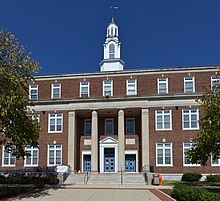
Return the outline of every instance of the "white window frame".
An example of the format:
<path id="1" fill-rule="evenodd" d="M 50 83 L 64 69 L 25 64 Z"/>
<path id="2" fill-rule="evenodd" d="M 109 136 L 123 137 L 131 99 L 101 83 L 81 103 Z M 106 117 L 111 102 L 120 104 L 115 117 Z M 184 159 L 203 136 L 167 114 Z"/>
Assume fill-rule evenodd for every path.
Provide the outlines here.
<path id="1" fill-rule="evenodd" d="M 199 128 L 199 121 L 198 123 L 199 119 L 199 109 L 197 108 L 198 109 L 192 108 L 185 108 L 183 109 L 182 110 L 182 129 L 185 130 L 198 130 Z M 192 115 L 196 115 L 195 114 L 197 115 L 197 121 L 196 119 L 197 123 L 197 127 L 193 128 L 192 127 Z M 189 128 L 185 128 L 184 125 L 184 116 L 189 116 Z M 196 110 L 196 113 L 192 113 L 192 110 Z M 186 113 L 183 112 L 187 110 L 190 110 L 188 111 L 190 112 Z"/>
<path id="2" fill-rule="evenodd" d="M 29 99 L 32 100 L 37 100 L 38 98 L 38 84 L 34 83 L 36 84 L 30 84 L 29 87 Z M 36 98 L 32 98 L 32 95 L 36 96 Z M 34 91 L 36 90 L 36 91 L 34 94 L 33 91 Z"/>
<path id="3" fill-rule="evenodd" d="M 92 119 L 84 119 L 84 136 L 91 136 L 92 129 Z M 91 129 L 91 132 L 90 133 L 86 133 L 86 126 L 87 122 L 90 122 L 91 126 L 90 131 Z"/>
<path id="4" fill-rule="evenodd" d="M 158 90 L 158 94 L 168 94 L 168 78 L 157 78 L 157 84 Z M 161 89 L 160 84 L 165 84 L 166 86 L 166 92 L 165 93 L 161 93 L 160 91 Z"/>
<path id="5" fill-rule="evenodd" d="M 31 166 L 35 167 L 38 166 L 39 160 L 39 148 L 37 147 L 27 146 L 25 149 L 25 151 L 30 151 L 31 156 L 26 156 L 25 157 L 24 164 L 25 168 L 27 165 L 28 167 Z M 37 164 L 33 164 L 33 158 L 34 160 L 33 154 L 36 150 L 37 154 Z M 30 157 L 31 161 L 31 164 L 27 164 L 27 158 Z"/>
<path id="6" fill-rule="evenodd" d="M 62 165 L 62 148 L 62 144 L 48 144 L 48 148 L 47 159 L 47 166 L 51 166 Z M 61 151 L 61 163 L 60 164 L 56 164 L 56 160 L 57 156 L 56 158 L 57 154 L 56 156 L 56 151 Z M 54 163 L 53 164 L 49 164 L 50 154 L 49 156 L 50 150 L 53 150 L 54 152 Z M 50 146 L 54 146 L 54 149 L 51 149 Z M 60 148 L 57 148 L 57 146 L 61 146 Z"/>
<path id="7" fill-rule="evenodd" d="M 165 166 L 173 166 L 173 158 L 172 143 L 168 143 L 164 142 L 166 143 L 156 143 L 156 166 L 160 167 Z M 170 161 L 171 163 L 169 164 L 165 164 L 165 150 L 167 149 L 165 145 L 167 144 L 170 144 L 170 149 L 169 147 L 170 151 Z M 161 144 L 164 146 L 162 147 L 163 153 L 163 157 L 162 155 L 163 159 L 163 164 L 158 164 L 158 148 L 159 150 L 158 145 Z"/>
<path id="8" fill-rule="evenodd" d="M 110 45 L 109 43 L 109 59 L 115 59 L 115 44 L 111 43 Z M 113 47 L 112 49 L 110 48 Z"/>
<path id="9" fill-rule="evenodd" d="M 114 135 L 114 118 L 105 118 L 105 135 Z M 109 120 L 113 121 L 112 122 L 112 133 L 107 133 L 106 130 L 106 122 Z"/>
<path id="10" fill-rule="evenodd" d="M 155 126 L 157 131 L 166 130 L 172 130 L 172 110 L 170 109 L 165 109 L 163 110 L 155 110 L 155 118 L 156 116 L 155 121 Z M 165 128 L 165 116 L 169 116 L 170 118 L 169 128 Z M 162 120 L 162 128 L 158 128 L 157 121 L 158 123 L 158 116 L 161 116 Z M 158 112 L 162 112 L 163 113 L 158 113 Z M 169 113 L 165 113 L 167 112 L 169 111 Z"/>
<path id="11" fill-rule="evenodd" d="M 48 116 L 48 133 L 62 133 L 63 131 L 63 113 L 49 113 Z M 53 118 L 55 121 L 55 125 L 54 123 L 55 127 L 55 130 L 53 131 L 50 130 L 50 127 L 51 121 Z M 61 129 L 59 132 L 57 129 L 57 125 L 58 127 L 57 120 L 60 119 L 61 119 Z M 54 115 L 54 117 L 51 117 L 51 115 Z M 58 118 L 58 115 L 62 115 L 60 116 Z"/>
<path id="12" fill-rule="evenodd" d="M 195 77 L 193 76 L 187 76 L 189 77 L 184 77 L 184 93 L 194 93 L 195 91 Z M 186 83 L 192 83 L 192 91 L 187 91 L 186 85 L 188 84 Z"/>
<path id="13" fill-rule="evenodd" d="M 137 95 L 137 79 L 127 79 L 126 82 L 126 87 L 127 91 L 126 89 L 126 95 Z M 129 83 L 129 81 L 132 81 L 132 83 Z M 130 89 L 131 88 L 133 89 Z"/>
<path id="14" fill-rule="evenodd" d="M 84 82 L 80 82 L 80 97 L 89 97 L 90 95 L 90 82 L 88 81 L 82 81 Z M 87 88 L 87 92 L 89 92 L 87 94 L 83 94 L 83 92 L 82 88 Z"/>
<path id="15" fill-rule="evenodd" d="M 192 166 L 201 166 L 199 164 L 195 164 L 189 163 L 190 164 L 185 164 L 185 156 L 186 158 L 185 153 L 185 149 L 189 149 L 187 151 L 191 149 L 194 145 L 196 143 L 188 142 L 183 142 L 183 166 L 187 166 L 185 167 Z M 185 144 L 189 144 L 189 147 L 186 147 Z"/>
<path id="16" fill-rule="evenodd" d="M 61 98 L 61 83 L 52 83 L 51 88 L 51 98 L 53 99 L 57 99 Z M 60 97 L 54 97 L 55 93 L 54 94 L 54 89 L 59 89 L 59 93 L 58 96 Z M 59 85 L 60 86 L 55 86 L 55 85 Z"/>
<path id="17" fill-rule="evenodd" d="M 135 118 L 126 118 L 126 134 L 131 135 L 135 134 L 136 130 L 135 132 Z M 128 133 L 128 120 L 133 120 L 133 121 L 134 130 L 133 128 L 134 132 L 130 133 Z"/>
<path id="18" fill-rule="evenodd" d="M 113 80 L 103 80 L 103 96 L 113 96 Z M 110 91 L 111 90 L 109 94 L 106 94 L 107 91 L 105 91 L 105 87 L 110 87 Z M 109 83 L 104 83 L 106 82 L 111 82 Z"/>
<path id="19" fill-rule="evenodd" d="M 217 163 L 213 163 L 214 161 L 212 154 L 211 155 L 211 166 L 220 166 L 220 155 L 218 156 L 216 160 L 217 160 Z"/>
<path id="20" fill-rule="evenodd" d="M 220 86 L 220 76 L 218 75 L 212 75 L 211 78 L 211 90 L 215 91 L 216 90 L 216 86 Z"/>
<path id="21" fill-rule="evenodd" d="M 7 164 L 4 163 L 5 153 L 5 145 L 3 145 L 2 148 L 2 167 L 15 167 L 16 165 L 16 157 L 11 154 L 13 153 L 8 153 L 9 163 Z M 14 158 L 15 163 L 13 164 L 11 164 L 11 158 Z"/>

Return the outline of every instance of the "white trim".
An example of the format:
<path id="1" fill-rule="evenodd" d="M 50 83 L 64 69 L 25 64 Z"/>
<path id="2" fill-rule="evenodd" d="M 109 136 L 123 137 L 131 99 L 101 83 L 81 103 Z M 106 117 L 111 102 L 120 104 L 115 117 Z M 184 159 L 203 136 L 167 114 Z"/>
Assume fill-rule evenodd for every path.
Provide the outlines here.
<path id="1" fill-rule="evenodd" d="M 51 99 L 60 99 L 61 97 L 61 83 L 52 83 L 51 86 Z M 53 89 L 55 88 L 59 88 L 59 97 L 58 98 L 54 98 L 54 95 L 53 91 L 54 93 Z M 55 84 L 59 84 L 59 87 L 54 87 Z"/>
<path id="2" fill-rule="evenodd" d="M 84 169 L 84 155 L 90 155 L 91 157 L 91 150 L 82 150 L 82 155 L 81 168 L 82 166 L 81 172 L 85 172 L 83 171 Z"/>
<path id="3" fill-rule="evenodd" d="M 212 88 L 215 86 L 213 86 L 213 82 L 219 82 L 219 83 L 215 85 L 217 85 L 220 84 L 220 77 L 219 75 L 212 75 L 211 78 L 211 90 L 216 90 Z"/>
<path id="4" fill-rule="evenodd" d="M 90 82 L 88 81 L 84 81 L 80 82 L 80 92 L 79 96 L 82 97 L 83 97 L 82 94 L 82 84 L 83 82 L 87 82 L 88 94 L 87 98 L 88 97 L 90 97 Z"/>
<path id="5" fill-rule="evenodd" d="M 48 133 L 62 133 L 63 131 L 63 118 L 63 113 L 48 113 Z M 50 131 L 50 122 L 51 120 L 50 115 L 55 115 L 54 120 L 55 118 L 55 131 Z M 57 131 L 57 115 L 60 114 L 62 115 L 60 118 L 61 118 L 61 131 Z"/>
<path id="6" fill-rule="evenodd" d="M 199 130 L 199 121 L 198 123 L 199 119 L 199 109 L 197 108 L 183 108 L 182 111 L 182 130 Z M 197 116 L 197 127 L 196 128 L 192 128 L 191 123 L 192 125 L 191 117 L 192 113 L 191 115 L 191 110 L 197 110 L 196 114 Z M 188 111 L 189 109 L 189 114 L 188 112 L 189 118 L 189 128 L 185 128 L 184 125 L 184 115 L 183 111 L 187 109 Z M 186 113 L 185 115 L 187 115 Z"/>
<path id="7" fill-rule="evenodd" d="M 99 159 L 100 163 L 100 173 L 104 173 L 104 148 L 114 148 L 115 150 L 115 173 L 118 172 L 118 164 L 119 166 L 118 161 L 118 141 L 110 137 L 108 137 L 100 141 L 99 150 L 100 148 L 100 161 Z"/>
<path id="8" fill-rule="evenodd" d="M 29 87 L 29 100 L 37 100 L 38 98 L 38 84 L 36 83 L 32 84 L 30 84 Z M 36 90 L 37 92 L 36 96 L 37 94 L 37 98 L 36 99 L 32 99 L 31 96 L 31 92 L 32 90 Z M 32 88 L 33 85 L 36 85 L 36 88 Z"/>
<path id="9" fill-rule="evenodd" d="M 113 96 L 113 80 L 103 80 L 103 96 Z M 106 95 L 105 94 L 105 86 L 110 86 L 111 90 L 110 94 Z M 109 81 L 112 83 L 108 84 L 105 84 L 105 81 Z"/>
<path id="10" fill-rule="evenodd" d="M 167 78 L 164 77 L 160 77 L 162 78 L 157 78 L 157 87 L 158 91 L 157 89 L 158 94 L 168 94 L 168 78 L 166 77 Z M 160 93 L 160 86 L 159 88 L 160 84 L 161 83 L 165 83 L 166 85 L 166 92 L 164 93 Z M 160 81 L 160 79 L 165 79 L 165 81 Z"/>
<path id="11" fill-rule="evenodd" d="M 126 95 L 128 96 L 137 95 L 137 79 L 126 79 Z M 134 84 L 133 82 L 134 86 L 134 94 L 128 94 L 128 90 L 129 86 L 130 83 L 127 82 L 130 80 L 134 80 Z"/>
<path id="12" fill-rule="evenodd" d="M 48 144 L 47 149 L 47 166 L 53 166 L 62 165 L 62 149 L 62 144 Z M 54 157 L 54 163 L 54 164 L 49 164 L 49 149 L 50 151 L 49 146 L 52 145 L 56 146 L 60 145 L 61 147 L 61 148 L 58 149 L 54 147 L 53 151 L 54 149 L 54 156 L 56 155 L 56 150 L 61 150 L 61 164 L 55 164 L 55 163 L 56 158 Z"/>
<path id="13" fill-rule="evenodd" d="M 167 142 L 163 143 L 164 142 L 160 142 L 156 143 L 156 167 L 168 167 L 169 165 L 169 167 L 173 166 L 173 154 L 172 143 Z M 164 162 L 165 154 L 165 150 L 164 152 L 165 148 L 164 145 L 166 144 L 170 144 L 170 151 L 171 155 L 170 153 L 171 160 L 171 164 L 164 164 L 165 160 Z M 157 151 L 158 153 L 157 146 L 159 144 L 163 144 L 163 164 L 157 164 L 157 160 L 158 156 Z"/>
<path id="14" fill-rule="evenodd" d="M 193 145 L 193 143 L 189 142 L 183 142 L 183 167 L 199 167 L 202 165 L 198 164 L 185 164 L 185 155 L 184 151 L 185 153 L 185 148 L 184 144 L 186 143 L 190 144 L 189 150 Z"/>
<path id="15" fill-rule="evenodd" d="M 35 152 L 37 149 L 37 164 L 33 164 L 33 155 L 29 156 L 31 157 L 31 164 L 26 164 L 27 155 L 26 157 L 25 155 L 24 163 L 24 167 L 37 167 L 39 163 L 39 148 L 37 147 L 31 147 L 29 148 L 25 147 L 25 151 L 29 150 L 29 152 L 30 150 L 32 155 L 34 150 Z"/>
<path id="16" fill-rule="evenodd" d="M 130 155 L 128 154 L 135 155 L 136 155 L 136 171 L 134 172 L 138 172 L 138 162 L 139 164 L 138 157 L 138 151 L 136 150 L 125 150 L 125 155 Z M 128 173 L 135 173 L 133 172 L 125 172 Z M 126 170 L 125 169 L 125 171 L 126 171 Z"/>
<path id="17" fill-rule="evenodd" d="M 220 156 L 218 159 L 218 164 L 213 164 L 213 158 L 211 153 L 211 166 L 217 167 L 220 166 Z"/>
<path id="18" fill-rule="evenodd" d="M 195 93 L 195 77 L 193 76 L 186 76 L 188 77 L 184 77 L 184 93 Z M 192 81 L 191 79 L 193 86 L 193 91 L 191 92 L 186 92 L 185 88 L 186 86 L 186 82 L 190 82 L 191 81 L 185 79 L 187 78 L 192 78 Z"/>
<path id="19" fill-rule="evenodd" d="M 15 159 L 15 164 L 12 164 L 11 166 L 10 161 L 11 157 L 14 157 L 10 155 L 13 153 L 9 153 L 9 165 L 5 165 L 4 162 L 4 157 L 5 145 L 3 145 L 2 148 L 2 167 L 15 167 L 16 165 L 16 158 L 14 155 Z"/>
<path id="20" fill-rule="evenodd" d="M 162 110 L 155 110 L 155 130 L 158 131 L 168 130 L 172 130 L 172 110 L 170 109 L 166 109 Z M 166 129 L 164 127 L 164 116 L 168 116 L 168 114 L 164 114 L 164 111 L 170 111 L 169 115 L 170 117 L 170 128 Z M 161 129 L 157 128 L 157 124 L 158 116 L 162 116 L 162 128 Z M 162 111 L 162 114 L 161 115 L 157 114 L 158 111 Z"/>

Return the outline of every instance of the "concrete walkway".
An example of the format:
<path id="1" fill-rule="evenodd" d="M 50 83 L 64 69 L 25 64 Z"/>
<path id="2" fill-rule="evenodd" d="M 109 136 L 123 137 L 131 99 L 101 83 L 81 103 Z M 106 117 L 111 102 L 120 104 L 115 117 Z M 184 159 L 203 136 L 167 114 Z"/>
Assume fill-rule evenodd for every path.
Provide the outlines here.
<path id="1" fill-rule="evenodd" d="M 150 189 L 144 188 L 129 188 L 127 185 L 127 188 L 110 188 L 104 185 L 103 188 L 89 188 L 87 185 L 87 188 L 76 188 L 70 187 L 65 188 L 52 188 L 44 190 L 40 192 L 26 194 L 20 197 L 9 199 L 7 200 L 14 201 L 162 201 L 172 201 L 173 199 L 158 190 L 154 188 L 148 188 Z"/>

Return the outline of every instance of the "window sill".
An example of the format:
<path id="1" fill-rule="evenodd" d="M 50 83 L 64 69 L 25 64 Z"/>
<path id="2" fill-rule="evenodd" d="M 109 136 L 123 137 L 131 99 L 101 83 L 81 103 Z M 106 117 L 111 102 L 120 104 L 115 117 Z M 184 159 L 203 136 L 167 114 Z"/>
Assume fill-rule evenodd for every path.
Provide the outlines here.
<path id="1" fill-rule="evenodd" d="M 49 131 L 46 133 L 51 134 L 60 134 L 64 132 L 61 131 L 55 131 L 53 132 Z"/>
<path id="2" fill-rule="evenodd" d="M 156 167 L 173 167 L 173 165 L 160 165 L 156 164 Z"/>
<path id="3" fill-rule="evenodd" d="M 173 131 L 173 129 L 155 129 L 155 131 Z"/>
<path id="4" fill-rule="evenodd" d="M 0 167 L 15 167 L 15 165 L 3 165 Z"/>
<path id="5" fill-rule="evenodd" d="M 36 164 L 38 165 L 24 165 L 24 167 L 38 167 L 40 165 Z"/>
<path id="6" fill-rule="evenodd" d="M 182 128 L 182 130 L 189 130 L 187 131 L 194 130 L 199 130 L 199 128 Z"/>

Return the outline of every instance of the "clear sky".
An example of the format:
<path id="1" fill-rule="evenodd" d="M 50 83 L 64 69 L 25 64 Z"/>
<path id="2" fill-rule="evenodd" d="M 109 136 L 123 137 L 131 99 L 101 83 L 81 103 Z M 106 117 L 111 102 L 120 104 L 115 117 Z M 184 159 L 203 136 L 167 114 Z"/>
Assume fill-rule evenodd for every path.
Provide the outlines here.
<path id="1" fill-rule="evenodd" d="M 174 67 L 195 66 L 216 65 L 220 64 L 220 0 L 77 0 L 2 0 L 0 5 L 1 9 L 0 14 L 0 27 L 14 33 L 21 43 L 28 47 L 28 51 L 31 51 L 33 58 L 40 62 L 42 69 L 39 74 L 51 74 L 68 73 L 91 72 L 99 71 L 99 63 L 103 58 L 103 44 L 105 40 L 106 30 L 107 26 L 111 19 L 111 5 L 120 7 L 115 13 L 115 20 L 119 27 L 119 33 L 121 45 L 121 52 L 122 58 L 125 62 L 126 69 L 154 68 L 161 67 Z"/>

